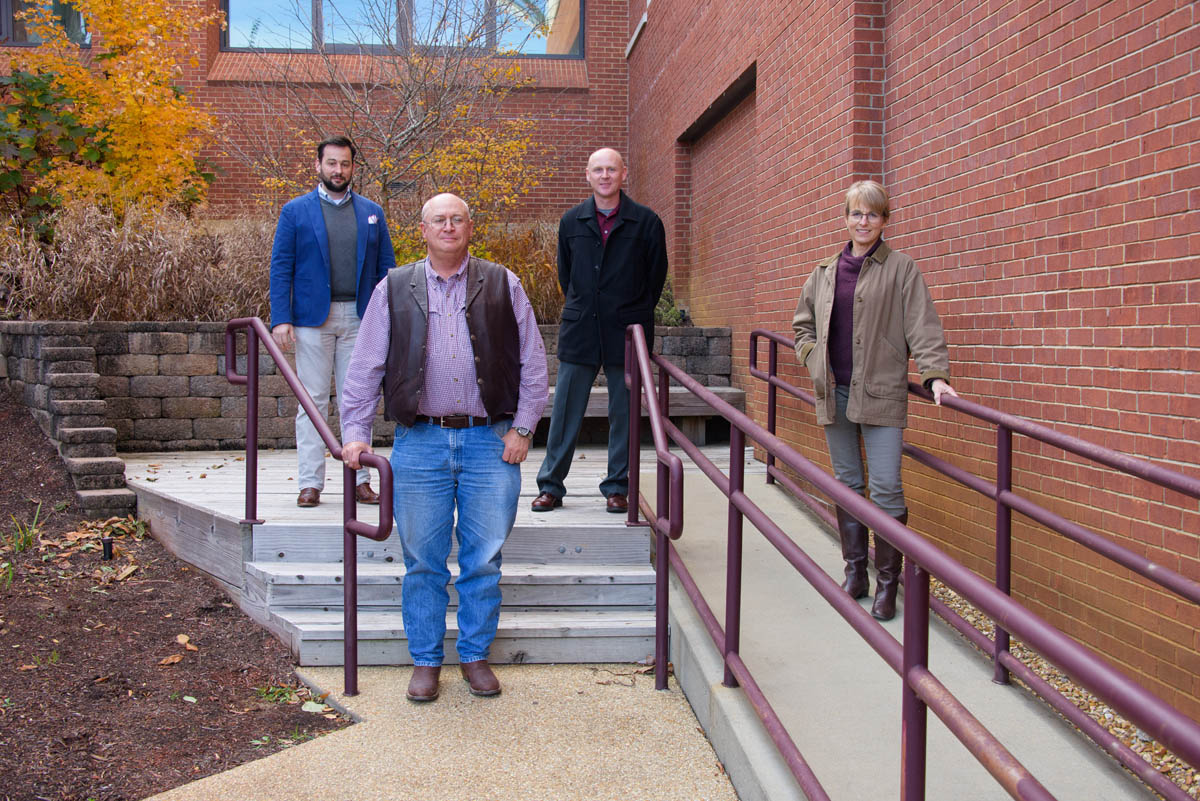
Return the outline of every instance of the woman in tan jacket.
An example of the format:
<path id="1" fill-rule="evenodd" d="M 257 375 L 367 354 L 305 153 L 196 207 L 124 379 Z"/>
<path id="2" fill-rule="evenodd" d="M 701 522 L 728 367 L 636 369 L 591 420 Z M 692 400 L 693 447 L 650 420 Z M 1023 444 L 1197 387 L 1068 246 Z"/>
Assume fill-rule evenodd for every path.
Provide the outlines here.
<path id="1" fill-rule="evenodd" d="M 949 361 L 942 327 L 922 275 L 911 258 L 886 246 L 881 237 L 891 215 L 887 190 L 875 181 L 858 181 L 846 192 L 845 221 L 851 238 L 842 251 L 819 264 L 805 284 L 793 321 L 796 352 L 813 377 L 818 422 L 823 425 L 836 479 L 863 496 L 867 487 L 859 444 L 865 449 L 871 502 L 905 525 L 908 517 L 901 481 L 902 428 L 906 425 L 908 358 L 913 355 L 923 383 L 939 405 L 944 395 L 957 396 L 947 380 Z M 867 554 L 867 527 L 838 507 L 837 517 L 846 577 L 841 587 L 857 600 L 868 595 Z M 871 615 L 882 620 L 893 619 L 903 554 L 877 534 L 875 560 L 878 581 Z"/>

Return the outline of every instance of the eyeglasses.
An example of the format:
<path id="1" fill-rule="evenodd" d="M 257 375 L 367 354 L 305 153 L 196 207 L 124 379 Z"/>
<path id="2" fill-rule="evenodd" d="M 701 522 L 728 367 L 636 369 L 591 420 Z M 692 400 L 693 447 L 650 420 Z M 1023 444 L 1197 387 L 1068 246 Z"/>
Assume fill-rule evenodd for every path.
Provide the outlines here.
<path id="1" fill-rule="evenodd" d="M 865 212 L 857 210 L 849 212 L 848 217 L 855 222 L 861 221 L 865 217 L 869 222 L 874 223 L 879 221 L 883 216 L 875 212 Z"/>
<path id="2" fill-rule="evenodd" d="M 426 224 L 436 228 L 443 228 L 447 223 L 451 223 L 455 227 L 460 227 L 465 224 L 466 218 L 460 215 L 449 217 L 439 215 L 429 219 Z"/>

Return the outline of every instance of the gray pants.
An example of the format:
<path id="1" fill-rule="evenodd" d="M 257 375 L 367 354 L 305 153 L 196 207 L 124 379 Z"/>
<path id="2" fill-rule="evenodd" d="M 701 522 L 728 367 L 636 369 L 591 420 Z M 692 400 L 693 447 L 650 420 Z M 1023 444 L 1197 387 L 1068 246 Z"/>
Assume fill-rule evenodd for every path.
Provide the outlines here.
<path id="1" fill-rule="evenodd" d="M 332 302 L 328 319 L 319 327 L 294 327 L 296 372 L 301 382 L 313 400 L 319 414 L 327 421 L 330 396 L 330 381 L 333 376 L 339 401 L 348 366 L 357 336 L 360 323 L 354 301 Z M 310 488 L 323 489 L 325 481 L 325 445 L 302 406 L 298 407 L 296 421 L 296 435 L 299 474 L 297 484 L 298 489 Z M 369 482 L 369 471 L 362 467 L 357 473 L 357 485 Z"/>
<path id="2" fill-rule="evenodd" d="M 835 390 L 836 406 L 835 422 L 824 427 L 835 478 L 862 496 L 867 487 L 860 445 L 865 448 L 871 501 L 890 516 L 898 517 L 907 511 L 901 481 L 902 429 L 898 427 L 858 424 L 847 419 L 848 387 L 837 386 Z"/>
<path id="3" fill-rule="evenodd" d="M 539 492 L 551 494 L 561 498 L 567 493 L 564 482 L 570 468 L 594 380 L 601 368 L 597 366 L 560 362 L 557 377 L 552 413 L 546 447 L 546 455 L 537 477 Z M 607 382 L 609 426 L 607 475 L 598 487 L 605 497 L 615 494 L 628 494 L 629 393 L 624 381 L 624 366 L 604 365 Z"/>

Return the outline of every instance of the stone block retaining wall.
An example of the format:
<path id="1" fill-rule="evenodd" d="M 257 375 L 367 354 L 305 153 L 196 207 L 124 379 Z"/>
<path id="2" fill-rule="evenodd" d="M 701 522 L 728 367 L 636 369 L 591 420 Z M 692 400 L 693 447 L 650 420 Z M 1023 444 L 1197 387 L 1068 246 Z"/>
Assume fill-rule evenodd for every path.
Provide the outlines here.
<path id="1" fill-rule="evenodd" d="M 225 379 L 224 323 L 136 323 L 24 322 L 0 321 L 0 376 L 24 402 L 67 461 L 83 506 L 96 513 L 132 509 L 133 495 L 124 485 L 123 465 L 116 452 L 239 449 L 245 448 L 246 389 Z M 730 328 L 677 327 L 658 330 L 653 348 L 707 386 L 730 386 L 731 361 Z M 259 365 L 259 443 L 261 447 L 294 448 L 294 418 L 298 403 L 261 343 Z M 540 326 L 547 347 L 552 385 L 557 371 L 557 325 Z M 377 417 L 375 444 L 389 444 L 391 428 Z M 331 402 L 334 430 L 337 434 L 336 403 Z M 239 357 L 238 372 L 245 374 L 245 355 Z M 239 334 L 239 350 L 244 351 L 245 337 Z"/>

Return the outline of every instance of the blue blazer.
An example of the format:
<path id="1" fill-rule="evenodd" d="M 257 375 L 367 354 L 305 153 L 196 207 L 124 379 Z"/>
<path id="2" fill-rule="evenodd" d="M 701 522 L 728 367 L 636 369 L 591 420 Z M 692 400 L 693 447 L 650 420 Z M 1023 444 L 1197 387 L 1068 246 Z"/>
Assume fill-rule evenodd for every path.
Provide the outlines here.
<path id="1" fill-rule="evenodd" d="M 331 301 L 329 243 L 320 198 L 315 190 L 293 199 L 282 208 L 273 243 L 270 267 L 271 327 L 283 324 L 310 327 L 321 326 L 328 317 Z M 357 270 L 356 295 L 358 316 L 362 317 L 374 288 L 395 264 L 395 257 L 382 208 L 377 204 L 353 192 L 351 198 L 357 222 Z"/>

